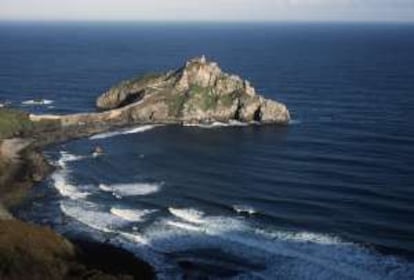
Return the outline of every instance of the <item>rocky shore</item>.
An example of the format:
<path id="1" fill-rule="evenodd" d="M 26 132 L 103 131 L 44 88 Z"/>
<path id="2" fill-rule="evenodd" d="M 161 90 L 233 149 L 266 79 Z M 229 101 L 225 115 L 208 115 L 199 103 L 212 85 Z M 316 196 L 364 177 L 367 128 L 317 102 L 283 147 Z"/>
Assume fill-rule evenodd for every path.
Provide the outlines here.
<path id="1" fill-rule="evenodd" d="M 8 109 L 0 109 L 0 279 L 151 279 L 155 277 L 153 270 L 149 265 L 133 257 L 130 253 L 102 244 L 78 240 L 71 242 L 55 233 L 50 229 L 25 223 L 16 219 L 10 214 L 9 209 L 20 203 L 34 183 L 43 181 L 54 169 L 41 154 L 42 148 L 48 145 L 123 127 L 141 124 L 205 124 L 236 121 L 250 123 L 287 125 L 290 120 L 290 113 L 285 105 L 258 95 L 249 82 L 235 75 L 224 73 L 217 63 L 208 61 L 202 57 L 190 60 L 181 68 L 161 74 L 153 74 L 124 81 L 99 96 L 96 102 L 98 112 L 64 115 L 35 115 Z M 116 265 L 112 265 L 115 257 Z"/>
<path id="2" fill-rule="evenodd" d="M 48 228 L 26 223 L 15 218 L 8 210 L 19 205 L 34 184 L 45 179 L 54 169 L 43 156 L 41 152 L 42 142 L 36 142 L 36 138 L 11 138 L 0 140 L 0 279 L 7 280 L 33 279 L 45 280 L 100 279 L 115 280 L 126 279 L 155 279 L 154 270 L 147 264 L 138 259 L 127 251 L 91 241 L 79 240 L 69 240 L 59 235 Z M 15 133 L 21 135 L 29 133 L 19 128 Z M 43 136 L 45 140 L 58 139 L 53 136 Z M 13 111 L 9 117 L 15 119 L 15 115 Z M 108 261 L 114 259 L 113 264 Z M 3 121 L 7 119 L 3 116 Z"/>
<path id="3" fill-rule="evenodd" d="M 7 166 L 2 168 L 0 178 L 0 279 L 5 280 L 36 279 L 48 280 L 63 279 L 67 280 L 84 279 L 105 279 L 110 280 L 131 279 L 155 279 L 154 270 L 147 264 L 136 258 L 129 252 L 107 245 L 85 240 L 69 240 L 62 237 L 48 228 L 29 224 L 17 219 L 8 210 L 18 205 L 23 199 L 34 183 L 42 181 L 53 171 L 53 167 L 48 163 L 31 139 L 12 138 L 0 141 L 0 161 Z"/>

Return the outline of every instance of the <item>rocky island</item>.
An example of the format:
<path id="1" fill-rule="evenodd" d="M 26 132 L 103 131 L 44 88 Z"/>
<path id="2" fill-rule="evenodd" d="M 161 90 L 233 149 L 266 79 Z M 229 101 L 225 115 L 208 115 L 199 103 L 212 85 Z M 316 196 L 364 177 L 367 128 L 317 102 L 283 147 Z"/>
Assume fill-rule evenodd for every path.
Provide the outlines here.
<path id="1" fill-rule="evenodd" d="M 216 62 L 208 62 L 204 56 L 190 60 L 180 69 L 161 74 L 154 74 L 122 82 L 99 97 L 96 103 L 98 108 L 102 110 L 113 110 L 119 108 L 128 108 L 120 115 L 134 122 L 198 123 L 210 123 L 215 121 L 226 122 L 230 120 L 237 120 L 243 122 L 253 122 L 287 124 L 291 118 L 285 105 L 265 98 L 257 94 L 249 81 L 241 79 L 239 76 L 228 74 L 222 71 Z"/>
<path id="2" fill-rule="evenodd" d="M 49 122 L 48 127 L 58 126 L 58 130 L 52 128 L 58 135 L 61 140 L 73 137 L 90 135 L 118 127 L 142 124 L 208 124 L 216 122 L 224 122 L 237 121 L 251 123 L 273 124 L 286 125 L 290 120 L 290 112 L 284 104 L 265 98 L 257 93 L 248 80 L 242 80 L 239 76 L 224 73 L 216 63 L 207 61 L 204 56 L 187 61 L 184 66 L 179 69 L 159 74 L 150 74 L 121 82 L 97 98 L 96 105 L 100 112 L 75 114 L 62 116 L 54 115 L 30 115 L 30 120 L 36 123 Z"/>
<path id="3" fill-rule="evenodd" d="M 9 213 L 9 209 L 19 203 L 33 184 L 44 179 L 53 169 L 43 157 L 41 151 L 45 145 L 52 144 L 128 126 L 143 124 L 206 124 L 236 121 L 246 123 L 253 123 L 287 125 L 290 120 L 290 113 L 284 104 L 265 98 L 257 93 L 250 83 L 237 76 L 223 72 L 217 63 L 208 61 L 204 56 L 187 61 L 180 69 L 158 74 L 152 74 L 124 81 L 113 87 L 98 97 L 96 104 L 98 112 L 63 115 L 35 115 L 11 109 L 0 109 L 0 279 L 23 279 L 29 277 L 37 279 L 150 279 L 154 276 L 152 269 L 126 252 L 86 242 L 71 242 L 58 235 L 51 230 L 25 223 L 16 219 Z M 92 261 L 99 254 L 99 259 L 109 261 L 114 256 L 120 260 L 119 269 L 108 271 L 106 266 Z"/>

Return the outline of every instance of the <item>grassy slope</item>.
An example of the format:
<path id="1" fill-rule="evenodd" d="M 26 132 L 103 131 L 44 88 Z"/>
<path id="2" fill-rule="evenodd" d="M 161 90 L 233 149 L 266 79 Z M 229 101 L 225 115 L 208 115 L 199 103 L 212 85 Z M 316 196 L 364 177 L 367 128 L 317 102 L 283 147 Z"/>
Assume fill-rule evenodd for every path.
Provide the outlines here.
<path id="1" fill-rule="evenodd" d="M 0 221 L 0 279 L 62 279 L 67 273 L 69 269 L 67 261 L 74 257 L 74 250 L 72 246 L 62 238 L 55 234 L 49 229 L 29 225 L 17 220 Z"/>
<path id="2" fill-rule="evenodd" d="M 0 142 L 2 138 L 3 139 L 17 137 L 28 137 L 44 132 L 52 131 L 56 129 L 60 124 L 60 122 L 56 120 L 44 120 L 37 122 L 32 122 L 29 117 L 29 114 L 25 112 L 13 109 L 6 109 L 2 108 L 0 111 Z"/>
<path id="3" fill-rule="evenodd" d="M 24 133 L 33 129 L 33 123 L 31 122 L 27 113 L 11 109 L 0 109 L 0 139 L 9 138 L 19 136 Z"/>
<path id="4" fill-rule="evenodd" d="M 152 80 L 154 80 L 162 76 L 164 74 L 162 73 L 148 73 L 143 75 L 139 75 L 130 79 L 122 81 L 118 84 L 110 88 L 112 89 L 109 89 L 113 91 L 116 90 L 126 90 L 130 89 L 134 87 L 139 87 L 144 85 Z"/>

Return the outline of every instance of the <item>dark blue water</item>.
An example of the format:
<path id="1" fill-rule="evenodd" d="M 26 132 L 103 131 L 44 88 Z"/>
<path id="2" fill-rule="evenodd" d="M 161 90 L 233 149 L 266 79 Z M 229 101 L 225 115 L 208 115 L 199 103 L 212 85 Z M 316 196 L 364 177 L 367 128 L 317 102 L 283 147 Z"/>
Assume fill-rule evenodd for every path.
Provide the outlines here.
<path id="1" fill-rule="evenodd" d="M 194 127 L 145 127 L 121 133 L 74 141 L 47 149 L 48 156 L 62 167 L 48 181 L 41 184 L 18 213 L 21 217 L 52 226 L 68 236 L 83 235 L 107 241 L 130 250 L 156 266 L 160 278 L 200 277 L 250 279 L 414 279 L 414 123 L 414 25 L 305 24 L 250 25 L 118 24 L 4 24 L 0 25 L 0 99 L 11 101 L 13 105 L 33 112 L 68 113 L 93 110 L 96 96 L 119 80 L 142 73 L 176 68 L 189 58 L 203 54 L 219 62 L 223 69 L 251 80 L 260 93 L 286 103 L 295 121 L 288 127 L 265 126 L 200 128 Z M 28 106 L 20 103 L 35 98 L 51 99 L 55 103 L 43 106 Z M 99 158 L 90 157 L 89 151 L 96 143 L 104 147 L 106 155 Z"/>

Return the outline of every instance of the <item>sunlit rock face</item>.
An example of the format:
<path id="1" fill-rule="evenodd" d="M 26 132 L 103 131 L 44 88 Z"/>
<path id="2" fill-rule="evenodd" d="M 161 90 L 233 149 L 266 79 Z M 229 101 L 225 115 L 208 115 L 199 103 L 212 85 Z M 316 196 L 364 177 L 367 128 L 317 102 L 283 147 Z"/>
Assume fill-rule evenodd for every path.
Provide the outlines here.
<path id="1" fill-rule="evenodd" d="M 187 61 L 184 66 L 176 70 L 161 74 L 152 74 L 129 80 L 124 81 L 108 90 L 97 99 L 97 107 L 101 110 L 120 110 L 123 114 L 116 114 L 133 122 L 143 121 L 148 122 L 209 123 L 217 121 L 225 122 L 235 120 L 246 122 L 255 121 L 265 123 L 287 124 L 291 118 L 289 112 L 284 104 L 265 98 L 257 94 L 250 82 L 234 75 L 223 72 L 217 63 L 208 60 L 203 56 Z"/>

